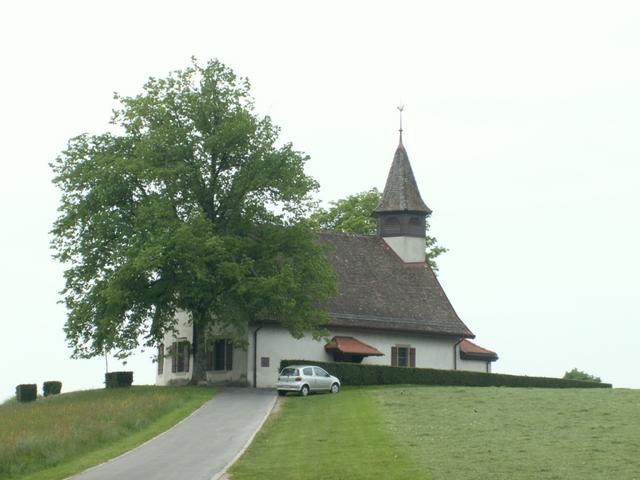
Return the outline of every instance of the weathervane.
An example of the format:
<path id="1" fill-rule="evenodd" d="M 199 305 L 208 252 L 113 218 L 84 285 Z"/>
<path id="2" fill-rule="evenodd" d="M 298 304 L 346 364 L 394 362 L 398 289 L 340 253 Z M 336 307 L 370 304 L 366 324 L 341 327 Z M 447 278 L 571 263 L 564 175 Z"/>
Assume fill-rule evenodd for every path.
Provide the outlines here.
<path id="1" fill-rule="evenodd" d="M 402 113 L 404 109 L 404 105 L 400 104 L 397 108 L 399 112 L 399 123 L 400 129 L 399 127 L 400 138 L 400 142 L 402 142 L 402 131 L 403 133 L 402 124 Z"/>

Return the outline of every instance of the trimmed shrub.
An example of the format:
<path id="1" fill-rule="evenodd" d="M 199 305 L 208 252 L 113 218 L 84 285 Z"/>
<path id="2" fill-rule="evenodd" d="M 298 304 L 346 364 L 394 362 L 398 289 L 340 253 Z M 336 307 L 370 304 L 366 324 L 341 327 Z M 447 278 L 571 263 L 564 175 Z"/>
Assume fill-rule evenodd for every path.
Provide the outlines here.
<path id="1" fill-rule="evenodd" d="M 548 388 L 611 388 L 612 384 L 544 377 L 534 377 L 455 370 L 445 370 L 422 368 L 405 368 L 377 365 L 367 365 L 337 362 L 332 363 L 304 360 L 281 360 L 281 367 L 297 364 L 308 364 L 320 366 L 335 376 L 339 378 L 343 385 L 379 385 L 402 384 L 444 385 L 455 386 L 494 386 Z"/>
<path id="2" fill-rule="evenodd" d="M 16 398 L 18 402 L 26 402 L 35 401 L 37 397 L 37 384 L 21 384 L 16 386 Z"/>
<path id="3" fill-rule="evenodd" d="M 600 383 L 602 382 L 600 378 L 582 371 L 580 371 L 576 368 L 574 368 L 570 371 L 567 371 L 562 378 L 566 379 L 577 380 L 596 382 Z"/>
<path id="4" fill-rule="evenodd" d="M 43 384 L 43 395 L 46 397 L 50 395 L 55 395 L 60 394 L 62 385 L 63 384 L 59 381 L 45 381 Z"/>
<path id="5" fill-rule="evenodd" d="M 111 372 L 105 373 L 105 384 L 106 388 L 110 388 L 131 387 L 133 380 L 133 371 L 119 371 L 117 372 Z"/>

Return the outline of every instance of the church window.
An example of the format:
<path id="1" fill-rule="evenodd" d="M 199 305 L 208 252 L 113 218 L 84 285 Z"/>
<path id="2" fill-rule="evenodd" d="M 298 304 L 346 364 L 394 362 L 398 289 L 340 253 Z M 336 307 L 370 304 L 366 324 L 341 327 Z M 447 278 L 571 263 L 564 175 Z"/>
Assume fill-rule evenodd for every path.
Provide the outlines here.
<path id="1" fill-rule="evenodd" d="M 403 367 L 408 367 L 409 363 L 409 361 L 408 348 L 403 347 L 399 347 L 398 350 L 398 366 Z"/>
<path id="2" fill-rule="evenodd" d="M 164 346 L 165 345 L 161 344 L 158 346 L 157 359 L 158 364 L 157 369 L 157 373 L 159 374 L 163 374 L 164 360 Z"/>
<path id="3" fill-rule="evenodd" d="M 183 372 L 188 372 L 190 367 L 190 342 L 187 340 L 182 340 L 173 343 L 171 348 L 172 366 L 172 373 Z"/>
<path id="4" fill-rule="evenodd" d="M 409 367 L 414 368 L 416 355 L 415 348 L 407 345 L 400 345 L 391 347 L 391 366 L 402 367 Z"/>
<path id="5" fill-rule="evenodd" d="M 206 353 L 206 371 L 230 371 L 233 367 L 233 345 L 230 339 L 217 339 L 209 344 Z"/>

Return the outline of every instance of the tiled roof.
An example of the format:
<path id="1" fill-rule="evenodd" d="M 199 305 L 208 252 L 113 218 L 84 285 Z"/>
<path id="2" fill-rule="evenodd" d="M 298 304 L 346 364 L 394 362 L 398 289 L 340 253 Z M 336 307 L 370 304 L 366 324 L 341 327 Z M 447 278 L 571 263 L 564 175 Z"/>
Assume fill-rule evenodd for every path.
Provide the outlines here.
<path id="1" fill-rule="evenodd" d="M 380 236 L 372 235 L 355 235 L 325 232 L 320 234 L 320 240 L 328 246 L 327 256 L 333 266 L 337 276 L 337 294 L 327 308 L 331 318 L 330 326 L 438 334 L 473 338 L 473 334 L 459 318 L 430 267 L 426 264 L 405 265 Z"/>
<path id="2" fill-rule="evenodd" d="M 407 211 L 424 213 L 428 215 L 432 212 L 427 206 L 422 199 L 404 146 L 400 143 L 397 147 L 387 179 L 380 203 L 374 210 L 374 215 L 386 212 L 398 212 Z"/>
<path id="3" fill-rule="evenodd" d="M 474 359 L 482 359 L 487 360 L 494 361 L 498 359 L 497 353 L 479 346 L 468 340 L 464 339 L 460 344 L 460 350 L 461 358 Z"/>
<path id="4" fill-rule="evenodd" d="M 336 350 L 344 354 L 363 356 L 383 356 L 384 354 L 375 348 L 353 337 L 347 336 L 334 336 L 331 341 L 325 345 L 325 349 L 327 352 Z"/>

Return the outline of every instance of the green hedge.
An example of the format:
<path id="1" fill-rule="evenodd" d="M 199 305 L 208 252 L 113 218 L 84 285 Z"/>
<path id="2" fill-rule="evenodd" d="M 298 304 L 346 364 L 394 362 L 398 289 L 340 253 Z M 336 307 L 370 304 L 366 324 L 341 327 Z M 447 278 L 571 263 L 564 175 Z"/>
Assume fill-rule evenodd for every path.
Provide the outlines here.
<path id="1" fill-rule="evenodd" d="M 56 395 L 61 393 L 62 383 L 59 381 L 45 381 L 43 384 L 43 394 L 45 397 L 51 395 Z"/>
<path id="2" fill-rule="evenodd" d="M 308 364 L 320 366 L 339 379 L 343 385 L 374 385 L 397 384 L 415 384 L 461 386 L 495 386 L 518 387 L 556 388 L 611 388 L 611 384 L 543 377 L 535 377 L 453 370 L 445 370 L 422 368 L 402 368 L 378 365 L 367 365 L 351 363 L 329 363 L 306 360 L 281 360 L 281 368 L 291 365 L 303 365 Z"/>
<path id="3" fill-rule="evenodd" d="M 105 373 L 105 384 L 106 388 L 131 387 L 133 380 L 133 371 L 118 371 L 114 372 Z"/>
<path id="4" fill-rule="evenodd" d="M 16 386 L 16 398 L 18 402 L 26 402 L 35 401 L 37 397 L 37 384 L 21 384 Z"/>

